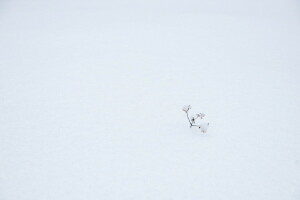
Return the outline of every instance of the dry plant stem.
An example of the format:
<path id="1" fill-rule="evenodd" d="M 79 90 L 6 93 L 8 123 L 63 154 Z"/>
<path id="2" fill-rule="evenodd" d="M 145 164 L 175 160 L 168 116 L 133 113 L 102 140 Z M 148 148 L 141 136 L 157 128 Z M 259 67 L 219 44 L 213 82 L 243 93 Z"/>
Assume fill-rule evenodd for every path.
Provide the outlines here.
<path id="1" fill-rule="evenodd" d="M 190 124 L 190 128 L 192 128 L 194 126 L 200 128 L 200 127 L 201 126 L 197 125 L 192 124 L 192 123 L 189 117 L 188 112 L 187 110 L 186 112 L 187 118 Z"/>

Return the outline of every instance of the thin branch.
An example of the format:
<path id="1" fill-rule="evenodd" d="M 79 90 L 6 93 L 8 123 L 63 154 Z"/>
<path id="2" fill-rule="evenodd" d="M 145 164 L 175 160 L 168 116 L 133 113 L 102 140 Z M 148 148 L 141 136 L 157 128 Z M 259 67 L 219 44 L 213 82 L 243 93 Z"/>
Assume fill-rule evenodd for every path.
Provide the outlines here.
<path id="1" fill-rule="evenodd" d="M 201 126 L 200 125 L 196 125 L 192 123 L 188 114 L 188 111 L 186 112 L 187 118 L 190 124 L 190 128 L 192 128 L 194 126 L 200 128 Z"/>
<path id="2" fill-rule="evenodd" d="M 200 117 L 202 120 L 202 116 L 201 118 L 199 114 L 194 118 L 193 118 L 192 122 L 189 116 L 188 110 L 189 112 L 190 109 L 191 108 L 184 110 L 186 113 L 186 115 L 190 125 L 190 128 L 195 127 L 201 128 L 201 126 L 199 125 L 194 124 L 196 119 Z"/>
<path id="3" fill-rule="evenodd" d="M 193 125 L 190 120 L 188 113 L 188 110 L 186 113 L 188 121 L 189 121 L 190 125 L 191 128 Z"/>

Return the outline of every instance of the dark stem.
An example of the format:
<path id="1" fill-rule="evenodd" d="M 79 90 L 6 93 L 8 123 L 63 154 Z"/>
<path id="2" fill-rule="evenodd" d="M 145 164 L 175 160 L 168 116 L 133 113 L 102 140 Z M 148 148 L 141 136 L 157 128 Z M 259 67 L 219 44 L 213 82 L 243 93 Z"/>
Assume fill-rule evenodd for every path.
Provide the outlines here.
<path id="1" fill-rule="evenodd" d="M 186 112 L 187 118 L 190 124 L 190 128 L 193 128 L 191 127 L 195 126 L 199 128 L 201 127 L 198 125 L 196 125 L 192 124 L 192 123 L 189 117 L 188 112 L 189 111 Z"/>

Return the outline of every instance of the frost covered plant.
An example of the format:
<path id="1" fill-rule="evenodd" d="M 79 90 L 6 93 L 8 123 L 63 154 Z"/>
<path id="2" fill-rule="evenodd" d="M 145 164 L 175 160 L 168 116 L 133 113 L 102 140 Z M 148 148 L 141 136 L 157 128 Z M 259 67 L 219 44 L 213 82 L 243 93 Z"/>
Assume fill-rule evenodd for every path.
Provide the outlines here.
<path id="1" fill-rule="evenodd" d="M 187 106 L 185 106 L 181 109 L 186 113 L 190 126 L 190 128 L 195 127 L 199 128 L 200 129 L 202 133 L 206 133 L 209 125 L 209 123 L 204 123 L 196 124 L 196 120 L 200 118 L 202 120 L 205 116 L 205 114 L 201 113 L 196 114 L 195 116 L 191 116 L 190 118 L 189 113 L 190 109 L 191 111 L 191 106 L 189 105 Z"/>

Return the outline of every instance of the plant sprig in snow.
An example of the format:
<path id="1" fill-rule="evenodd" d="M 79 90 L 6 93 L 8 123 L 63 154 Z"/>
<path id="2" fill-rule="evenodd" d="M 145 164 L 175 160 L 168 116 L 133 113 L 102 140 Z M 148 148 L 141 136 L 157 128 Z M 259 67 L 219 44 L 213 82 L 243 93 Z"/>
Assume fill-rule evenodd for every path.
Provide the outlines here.
<path id="1" fill-rule="evenodd" d="M 189 105 L 187 106 L 185 106 L 181 109 L 185 112 L 190 125 L 190 128 L 194 127 L 198 127 L 201 131 L 202 133 L 206 133 L 209 125 L 209 123 L 202 123 L 198 125 L 197 123 L 196 125 L 196 120 L 200 118 L 201 119 L 203 119 L 205 116 L 205 114 L 201 113 L 199 113 L 194 116 L 190 117 L 189 114 L 190 109 L 191 111 L 191 106 Z"/>

